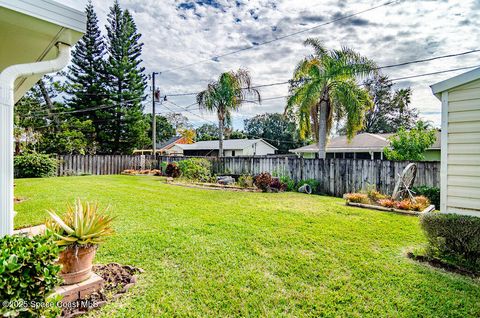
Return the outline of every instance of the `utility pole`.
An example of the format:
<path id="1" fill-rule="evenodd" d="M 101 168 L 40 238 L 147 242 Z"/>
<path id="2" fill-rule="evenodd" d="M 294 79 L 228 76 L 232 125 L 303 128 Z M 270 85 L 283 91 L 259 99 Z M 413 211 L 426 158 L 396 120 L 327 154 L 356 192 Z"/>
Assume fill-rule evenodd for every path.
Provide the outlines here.
<path id="1" fill-rule="evenodd" d="M 155 86 L 155 76 L 159 73 L 155 72 L 152 72 L 152 155 L 156 156 L 156 133 L 157 135 L 156 128 L 156 100 L 160 98 L 159 89 L 158 92 Z"/>

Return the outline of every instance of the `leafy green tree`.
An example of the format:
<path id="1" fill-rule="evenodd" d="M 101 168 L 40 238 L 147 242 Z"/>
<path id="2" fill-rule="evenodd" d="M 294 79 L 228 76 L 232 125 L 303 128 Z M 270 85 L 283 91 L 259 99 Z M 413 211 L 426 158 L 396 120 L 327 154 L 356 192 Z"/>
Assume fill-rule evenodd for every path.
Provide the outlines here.
<path id="1" fill-rule="evenodd" d="M 388 160 L 397 160 L 420 161 L 424 159 L 424 154 L 427 149 L 433 145 L 436 139 L 436 134 L 434 129 L 429 129 L 430 126 L 420 120 L 413 129 L 409 130 L 402 127 L 395 135 L 389 138 L 390 143 L 390 147 L 385 147 L 384 152 L 385 155 Z"/>
<path id="2" fill-rule="evenodd" d="M 105 73 L 104 57 L 106 52 L 105 42 L 100 30 L 98 23 L 98 19 L 91 1 L 89 1 L 85 10 L 87 18 L 86 31 L 82 38 L 77 43 L 72 53 L 72 62 L 68 69 L 67 78 L 67 92 L 72 96 L 67 99 L 68 106 L 73 110 L 78 112 L 71 114 L 81 121 L 89 120 L 93 123 L 94 129 L 88 137 L 98 143 L 102 149 L 108 140 L 103 140 L 101 137 L 106 135 L 97 133 L 105 129 L 105 119 L 110 118 L 107 110 L 102 109 L 109 105 L 106 88 L 107 79 Z M 87 109 L 92 109 L 89 111 L 84 111 Z"/>
<path id="3" fill-rule="evenodd" d="M 108 121 L 108 125 L 99 134 L 100 140 L 106 140 L 105 144 L 101 146 L 101 152 L 116 153 L 129 153 L 135 148 L 148 143 L 148 137 L 149 123 L 145 121 L 143 114 L 143 107 L 141 103 L 145 99 L 146 78 L 144 74 L 144 69 L 141 65 L 142 61 L 141 56 L 143 44 L 140 40 L 141 34 L 137 32 L 137 28 L 133 18 L 128 10 L 123 11 L 116 0 L 108 13 L 107 38 L 107 44 L 108 58 L 105 64 L 105 71 L 107 75 L 107 90 L 114 107 L 110 108 L 106 117 L 101 119 Z"/>
<path id="4" fill-rule="evenodd" d="M 196 131 L 196 141 L 205 141 L 214 140 L 218 139 L 218 126 L 214 124 L 203 124 L 203 125 L 197 128 Z"/>
<path id="5" fill-rule="evenodd" d="M 96 149 L 91 149 L 92 144 L 89 140 L 88 136 L 90 136 L 94 130 L 94 126 L 90 120 L 81 120 L 74 117 L 70 117 L 61 124 L 58 130 L 50 129 L 44 131 L 38 145 L 38 152 L 64 154 L 81 154 L 94 153 Z"/>
<path id="6" fill-rule="evenodd" d="M 15 127 L 16 153 L 36 151 L 43 153 L 74 154 L 95 153 L 95 141 L 90 138 L 94 131 L 91 120 L 82 120 L 74 117 L 69 112 L 71 109 L 64 104 L 52 99 L 62 91 L 61 84 L 50 77 L 44 77 L 16 104 L 14 117 Z"/>
<path id="7" fill-rule="evenodd" d="M 294 121 L 286 116 L 278 113 L 267 113 L 263 114 L 257 115 L 255 117 L 244 120 L 244 126 L 245 134 L 250 138 L 263 138 L 268 142 L 278 148 L 278 153 L 288 153 L 289 149 L 300 147 L 302 143 L 299 139 L 298 132 Z"/>
<path id="8" fill-rule="evenodd" d="M 372 107 L 373 103 L 368 91 L 358 85 L 358 79 L 373 74 L 376 68 L 375 63 L 347 47 L 339 50 L 328 50 L 318 39 L 306 39 L 305 44 L 313 47 L 314 51 L 313 55 L 305 58 L 298 64 L 294 72 L 291 88 L 291 95 L 287 102 L 286 113 L 293 110 L 299 122 L 299 132 L 301 140 L 313 135 L 319 146 L 319 158 L 324 159 L 326 155 L 326 143 L 327 137 L 335 120 L 345 119 L 347 136 L 350 140 L 363 126 L 366 111 Z"/>
<path id="9" fill-rule="evenodd" d="M 208 111 L 216 113 L 219 123 L 218 135 L 219 137 L 219 157 L 224 156 L 223 149 L 224 129 L 225 125 L 231 124 L 231 112 L 238 110 L 244 101 L 250 97 L 254 100 L 261 101 L 260 92 L 251 86 L 251 78 L 249 74 L 246 70 L 239 69 L 237 72 L 233 71 L 222 73 L 217 81 L 213 82 L 208 85 L 207 89 L 201 92 L 197 96 L 197 101 L 200 107 Z"/>
<path id="10" fill-rule="evenodd" d="M 157 141 L 162 141 L 166 140 L 170 138 L 176 134 L 176 132 L 174 128 L 169 122 L 166 117 L 158 115 L 156 115 L 156 136 Z M 148 136 L 152 136 L 152 114 L 151 113 L 143 115 L 145 116 L 145 121 L 149 123 L 150 123 L 149 131 L 148 132 Z M 149 138 L 149 142 L 147 146 L 149 146 L 146 148 L 151 148 L 151 138 Z"/>
<path id="11" fill-rule="evenodd" d="M 231 128 L 226 128 L 225 131 L 225 138 L 228 139 L 246 139 L 247 137 L 243 131 Z"/>
<path id="12" fill-rule="evenodd" d="M 412 90 L 409 88 L 395 90 L 392 88 L 393 84 L 386 75 L 377 75 L 372 78 L 368 78 L 364 82 L 365 87 L 369 92 L 373 99 L 373 107 L 365 112 L 365 124 L 360 132 L 377 133 L 395 133 L 402 127 L 409 129 L 413 128 L 419 119 L 417 109 L 410 107 Z M 345 134 L 345 127 L 343 127 L 339 130 L 340 134 Z"/>
<path id="13" fill-rule="evenodd" d="M 168 113 L 165 117 L 167 120 L 174 128 L 177 133 L 185 129 L 193 129 L 193 125 L 190 123 L 188 118 L 180 113 Z"/>
<path id="14" fill-rule="evenodd" d="M 217 140 L 218 138 L 218 131 L 219 129 L 217 125 L 213 124 L 204 124 L 196 129 L 196 141 L 200 141 Z M 228 127 L 224 127 L 224 135 L 225 139 L 243 139 L 248 138 L 243 131 L 238 130 Z"/>

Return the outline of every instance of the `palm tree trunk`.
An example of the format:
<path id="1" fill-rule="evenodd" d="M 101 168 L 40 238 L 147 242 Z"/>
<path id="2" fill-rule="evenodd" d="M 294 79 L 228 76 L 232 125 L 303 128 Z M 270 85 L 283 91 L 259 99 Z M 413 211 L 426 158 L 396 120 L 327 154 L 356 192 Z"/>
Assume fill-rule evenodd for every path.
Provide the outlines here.
<path id="1" fill-rule="evenodd" d="M 319 149 L 318 154 L 318 158 L 321 159 L 326 159 L 326 150 L 327 130 L 327 126 L 328 106 L 329 106 L 327 101 L 323 99 L 320 101 L 319 114 L 319 120 L 318 143 L 318 147 Z"/>
<path id="2" fill-rule="evenodd" d="M 219 120 L 219 151 L 218 155 L 219 157 L 223 157 L 224 156 L 223 147 L 223 133 L 224 125 L 223 120 Z"/>
<path id="3" fill-rule="evenodd" d="M 219 150 L 218 157 L 222 157 L 224 156 L 223 149 L 223 140 L 224 124 L 224 120 L 223 118 L 219 118 Z M 220 115 L 219 117 L 221 117 Z"/>

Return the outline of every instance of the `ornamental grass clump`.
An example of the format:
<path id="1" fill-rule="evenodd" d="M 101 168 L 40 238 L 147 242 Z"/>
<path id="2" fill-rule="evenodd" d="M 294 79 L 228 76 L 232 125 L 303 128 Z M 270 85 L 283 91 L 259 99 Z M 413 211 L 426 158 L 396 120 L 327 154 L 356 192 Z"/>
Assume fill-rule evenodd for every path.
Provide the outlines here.
<path id="1" fill-rule="evenodd" d="M 67 210 L 62 219 L 59 215 L 52 211 L 48 212 L 52 219 L 46 222 L 47 228 L 54 234 L 57 239 L 56 243 L 60 246 L 86 245 L 93 246 L 103 243 L 106 237 L 112 235 L 114 231 L 111 225 L 113 218 L 106 215 L 105 213 L 108 209 L 100 211 L 97 203 L 91 203 L 87 202 L 84 204 L 78 199 L 74 205 L 67 204 Z"/>
<path id="2" fill-rule="evenodd" d="M 106 215 L 106 209 L 100 211 L 96 203 L 83 203 L 78 199 L 74 206 L 70 205 L 67 206 L 67 211 L 62 218 L 52 211 L 48 211 L 52 219 L 46 222 L 47 230 L 55 236 L 57 245 L 66 248 L 59 254 L 59 262 L 62 266 L 61 275 L 64 280 L 65 284 L 72 284 L 80 282 L 90 278 L 93 260 L 95 256 L 98 245 L 104 242 L 105 238 L 113 234 L 113 229 L 111 225 L 113 218 Z"/>

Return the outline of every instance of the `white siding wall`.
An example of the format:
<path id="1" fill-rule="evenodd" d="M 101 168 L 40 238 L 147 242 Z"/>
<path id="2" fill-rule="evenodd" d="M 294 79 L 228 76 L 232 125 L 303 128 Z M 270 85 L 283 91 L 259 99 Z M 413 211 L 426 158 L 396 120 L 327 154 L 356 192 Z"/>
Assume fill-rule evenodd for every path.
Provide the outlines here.
<path id="1" fill-rule="evenodd" d="M 442 187 L 445 193 L 443 195 L 443 210 L 450 213 L 454 212 L 457 213 L 468 214 L 480 216 L 480 79 L 471 83 L 460 86 L 445 93 L 448 104 L 448 109 L 443 111 L 443 115 L 447 115 L 447 120 L 442 123 L 442 128 L 445 132 L 445 134 L 442 146 L 446 146 L 446 163 L 443 168 L 442 174 L 446 174 L 446 185 Z"/>
<path id="2" fill-rule="evenodd" d="M 258 142 L 253 145 L 253 146 L 245 148 L 243 151 L 243 155 L 247 156 L 251 156 L 255 155 L 258 156 L 262 156 L 271 154 L 275 154 L 275 149 L 263 142 Z"/>

